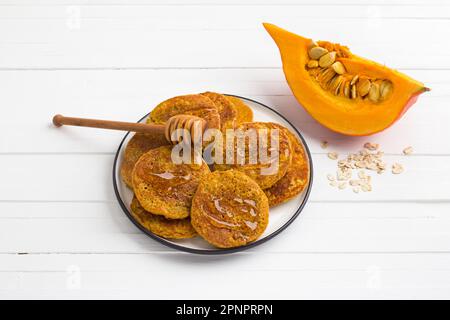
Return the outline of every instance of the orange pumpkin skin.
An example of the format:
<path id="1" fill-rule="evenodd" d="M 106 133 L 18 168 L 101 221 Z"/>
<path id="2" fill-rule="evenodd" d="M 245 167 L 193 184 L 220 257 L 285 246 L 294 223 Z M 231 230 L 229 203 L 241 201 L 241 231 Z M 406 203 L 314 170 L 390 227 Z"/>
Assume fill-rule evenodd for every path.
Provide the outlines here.
<path id="1" fill-rule="evenodd" d="M 387 99 L 376 103 L 371 102 L 366 99 L 352 99 L 334 95 L 330 92 L 323 90 L 318 83 L 311 78 L 305 66 L 308 59 L 308 48 L 313 40 L 302 37 L 271 24 L 263 23 L 265 28 L 276 43 L 280 51 L 285 77 L 296 99 L 315 120 L 331 130 L 343 134 L 353 136 L 367 136 L 385 130 L 402 117 L 405 112 L 416 102 L 419 95 L 429 90 L 421 83 L 397 71 L 350 53 L 349 58 L 338 58 L 345 66 L 349 73 L 368 76 L 372 78 L 385 79 L 393 82 L 393 92 Z"/>

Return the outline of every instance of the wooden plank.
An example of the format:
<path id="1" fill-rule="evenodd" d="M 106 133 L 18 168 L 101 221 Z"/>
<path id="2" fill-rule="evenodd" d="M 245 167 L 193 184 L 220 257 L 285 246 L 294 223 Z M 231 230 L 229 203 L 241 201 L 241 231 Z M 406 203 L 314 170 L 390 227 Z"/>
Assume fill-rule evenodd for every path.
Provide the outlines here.
<path id="1" fill-rule="evenodd" d="M 8 169 L 3 174 L 0 190 L 0 201 L 45 201 L 49 200 L 70 201 L 111 201 L 115 199 L 112 184 L 112 175 L 113 155 L 79 155 L 75 154 L 67 155 L 47 155 L 0 155 L 0 166 Z M 312 157 L 316 170 L 314 186 L 311 196 L 311 200 L 332 201 L 359 201 L 363 200 L 380 201 L 400 200 L 409 201 L 438 201 L 450 199 L 450 162 L 448 156 L 431 157 L 427 156 L 408 157 L 404 156 L 385 156 L 386 163 L 401 162 L 405 167 L 405 172 L 400 175 L 392 175 L 389 171 L 382 175 L 374 174 L 373 179 L 373 192 L 355 194 L 350 190 L 337 190 L 328 186 L 326 174 L 336 172 L 336 162 L 327 158 L 323 153 Z"/>
<path id="2" fill-rule="evenodd" d="M 0 153 L 110 153 L 115 152 L 123 135 L 121 132 L 74 128 L 53 128 L 50 121 L 54 114 L 59 113 L 67 115 L 130 121 L 136 121 L 164 99 L 175 95 L 213 90 L 241 95 L 258 100 L 278 110 L 298 127 L 307 140 L 312 152 L 317 153 L 325 152 L 320 146 L 321 139 L 329 141 L 331 147 L 343 152 L 362 146 L 369 138 L 346 137 L 332 132 L 315 122 L 299 105 L 291 94 L 281 70 L 201 69 L 203 70 L 126 70 L 102 71 L 0 71 L 0 85 L 3 89 L 0 99 L 0 104 L 8 108 L 8 117 L 0 117 L 0 126 L 4 129 L 0 138 Z M 429 93 L 424 94 L 403 119 L 388 130 L 370 137 L 370 140 L 380 143 L 385 153 L 398 154 L 408 145 L 413 145 L 416 154 L 450 154 L 450 144 L 446 143 L 446 137 L 450 136 L 450 127 L 442 124 L 442 119 L 447 118 L 450 112 L 447 101 L 450 94 L 449 71 L 416 70 L 407 72 L 417 78 L 422 80 L 434 89 Z M 16 127 L 18 122 L 27 129 L 17 131 Z"/>
<path id="3" fill-rule="evenodd" d="M 226 256 L 206 256 L 187 254 L 178 255 L 165 253 L 121 254 L 110 254 L 106 253 L 98 254 L 30 254 L 26 255 L 0 254 L 1 261 L 0 272 L 69 272 L 72 266 L 78 267 L 81 272 L 156 272 L 164 270 L 170 272 L 177 272 L 184 259 L 187 269 L 200 274 L 211 269 L 211 264 L 215 264 L 217 268 L 227 270 L 231 273 L 244 270 L 251 271 L 295 271 L 320 270 L 324 271 L 352 269 L 356 271 L 363 271 L 370 267 L 375 266 L 382 270 L 410 271 L 415 270 L 434 271 L 432 270 L 450 271 L 450 253 L 429 253 L 426 260 L 422 253 L 305 253 L 285 253 L 251 252 L 247 251 Z M 335 260 L 330 265 L 330 259 Z M 165 263 L 170 260 L 174 263 Z"/>
<path id="4" fill-rule="evenodd" d="M 236 255 L 224 259 L 220 257 L 205 257 L 182 255 L 161 255 L 153 254 L 142 256 L 131 255 L 121 256 L 47 256 L 7 259 L 6 264 L 20 264 L 19 269 L 39 269 L 43 267 L 33 267 L 36 263 L 49 269 L 41 271 L 12 271 L 0 272 L 0 282 L 5 285 L 0 290 L 0 297 L 79 298 L 117 298 L 121 297 L 155 299 L 201 299 L 206 297 L 216 299 L 234 298 L 232 299 L 320 298 L 448 298 L 449 278 L 448 255 L 429 254 L 425 260 L 422 255 L 288 255 Z M 174 287 L 195 288 L 195 290 L 173 290 Z M 221 290 L 211 290 L 211 283 L 215 284 Z M 99 267 L 99 263 L 106 268 Z M 149 286 L 155 290 L 148 290 Z"/>
<path id="5" fill-rule="evenodd" d="M 76 7 L 56 6 L 34 7 L 6 6 L 0 23 L 0 47 L 2 54 L 0 68 L 135 68 L 178 67 L 188 68 L 207 67 L 280 67 L 280 61 L 276 47 L 260 23 L 267 20 L 299 33 L 309 30 L 309 37 L 328 39 L 349 45 L 354 52 L 396 68 L 450 68 L 449 53 L 441 49 L 441 40 L 447 37 L 446 30 L 450 29 L 450 7 L 437 6 L 423 11 L 433 10 L 434 19 L 421 16 L 408 18 L 391 16 L 391 6 L 382 10 L 377 7 L 333 7 L 321 6 L 320 11 L 315 7 L 260 6 L 256 11 L 250 6 L 171 6 L 94 6 Z M 427 46 L 410 46 L 418 38 L 427 39 Z M 352 34 L 352 41 L 348 41 L 348 34 Z M 416 15 L 422 10 L 413 9 Z M 197 15 L 201 7 L 202 16 Z M 406 33 L 402 30 L 415 30 Z"/>
<path id="6" fill-rule="evenodd" d="M 260 253 L 352 253 L 369 252 L 373 253 L 390 252 L 450 252 L 450 236 L 448 232 L 450 225 L 450 218 L 447 214 L 450 207 L 449 203 L 369 203 L 349 202 L 325 203 L 311 202 L 306 207 L 299 218 L 280 235 L 274 239 L 249 251 Z M 116 203 L 93 204 L 85 203 L 68 204 L 64 203 L 45 204 L 41 203 L 1 203 L 0 232 L 0 253 L 77 253 L 143 254 L 157 252 L 176 253 L 144 235 L 129 221 Z"/>

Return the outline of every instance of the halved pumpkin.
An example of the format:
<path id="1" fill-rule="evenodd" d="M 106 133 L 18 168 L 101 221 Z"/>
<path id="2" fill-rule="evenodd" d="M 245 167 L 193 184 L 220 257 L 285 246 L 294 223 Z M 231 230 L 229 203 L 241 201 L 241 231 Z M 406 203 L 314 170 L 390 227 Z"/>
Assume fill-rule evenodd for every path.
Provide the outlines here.
<path id="1" fill-rule="evenodd" d="M 328 42 L 314 42 L 310 39 L 299 36 L 268 23 L 262 24 L 276 43 L 280 51 L 285 77 L 295 97 L 311 116 L 327 128 L 343 134 L 356 136 L 373 134 L 387 128 L 400 118 L 417 99 L 418 95 L 429 90 L 421 83 L 395 70 L 386 67 L 380 64 L 352 54 L 346 47 Z M 315 56 L 310 50 L 315 47 L 319 51 L 327 52 L 332 54 L 321 59 L 320 53 Z M 370 96 L 363 88 L 366 82 L 370 88 Z M 337 64 L 333 66 L 328 63 L 330 59 Z"/>

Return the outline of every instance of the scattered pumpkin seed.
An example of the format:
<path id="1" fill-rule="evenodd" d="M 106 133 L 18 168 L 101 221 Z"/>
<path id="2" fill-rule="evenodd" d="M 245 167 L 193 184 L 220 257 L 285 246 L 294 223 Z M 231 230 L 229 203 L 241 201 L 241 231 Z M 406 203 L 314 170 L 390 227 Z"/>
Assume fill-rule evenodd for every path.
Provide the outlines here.
<path id="1" fill-rule="evenodd" d="M 323 149 L 327 148 L 328 144 L 328 141 L 325 141 L 325 140 L 321 142 L 321 148 Z"/>

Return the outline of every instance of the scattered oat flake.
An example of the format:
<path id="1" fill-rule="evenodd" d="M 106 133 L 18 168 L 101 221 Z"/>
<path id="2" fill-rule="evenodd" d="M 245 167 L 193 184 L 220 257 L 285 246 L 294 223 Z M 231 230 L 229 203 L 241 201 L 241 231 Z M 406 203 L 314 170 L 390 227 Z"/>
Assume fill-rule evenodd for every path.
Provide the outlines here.
<path id="1" fill-rule="evenodd" d="M 323 149 L 327 148 L 328 145 L 328 141 L 322 141 L 321 144 L 321 148 Z"/>
<path id="2" fill-rule="evenodd" d="M 367 165 L 368 164 L 364 161 L 358 161 L 355 163 L 356 167 L 361 168 L 365 168 Z"/>
<path id="3" fill-rule="evenodd" d="M 329 158 L 333 160 L 337 160 L 339 155 L 338 154 L 337 152 L 330 152 L 327 154 L 328 158 Z"/>
<path id="4" fill-rule="evenodd" d="M 409 155 L 413 153 L 413 148 L 410 146 L 406 147 L 403 151 L 404 156 L 405 155 Z"/>
<path id="5" fill-rule="evenodd" d="M 358 177 L 361 179 L 365 179 L 367 177 L 366 173 L 362 170 L 361 169 L 358 173 Z"/>
<path id="6" fill-rule="evenodd" d="M 375 143 L 367 142 L 364 144 L 364 148 L 369 149 L 367 150 L 373 151 L 378 150 L 379 146 L 379 144 Z"/>
<path id="7" fill-rule="evenodd" d="M 399 163 L 394 163 L 392 166 L 392 173 L 395 174 L 399 174 L 403 172 L 404 170 L 403 166 Z"/>
<path id="8" fill-rule="evenodd" d="M 339 156 L 337 152 L 330 152 L 327 154 L 330 159 L 337 160 L 337 169 L 335 177 L 331 174 L 327 175 L 330 185 L 342 190 L 349 186 L 352 191 L 356 193 L 363 192 L 368 192 L 372 191 L 372 176 L 368 174 L 372 171 L 382 175 L 388 168 L 388 165 L 383 161 L 384 152 L 378 149 L 380 148 L 379 144 L 368 142 L 364 144 L 364 148 L 354 153 L 350 153 L 338 160 Z M 397 174 L 401 173 L 405 170 L 402 165 L 398 163 L 394 163 L 392 166 L 392 173 Z M 404 155 L 412 153 L 412 147 L 407 147 L 404 151 Z M 356 178 L 352 178 L 354 171 L 358 173 Z"/>
<path id="9" fill-rule="evenodd" d="M 363 184 L 362 183 L 361 188 L 363 192 L 368 192 L 372 190 L 372 188 L 370 184 Z"/>
<path id="10" fill-rule="evenodd" d="M 352 175 L 352 171 L 346 168 L 342 169 L 343 168 L 339 168 L 336 174 L 338 180 L 343 181 L 341 180 L 346 180 L 350 179 Z"/>

